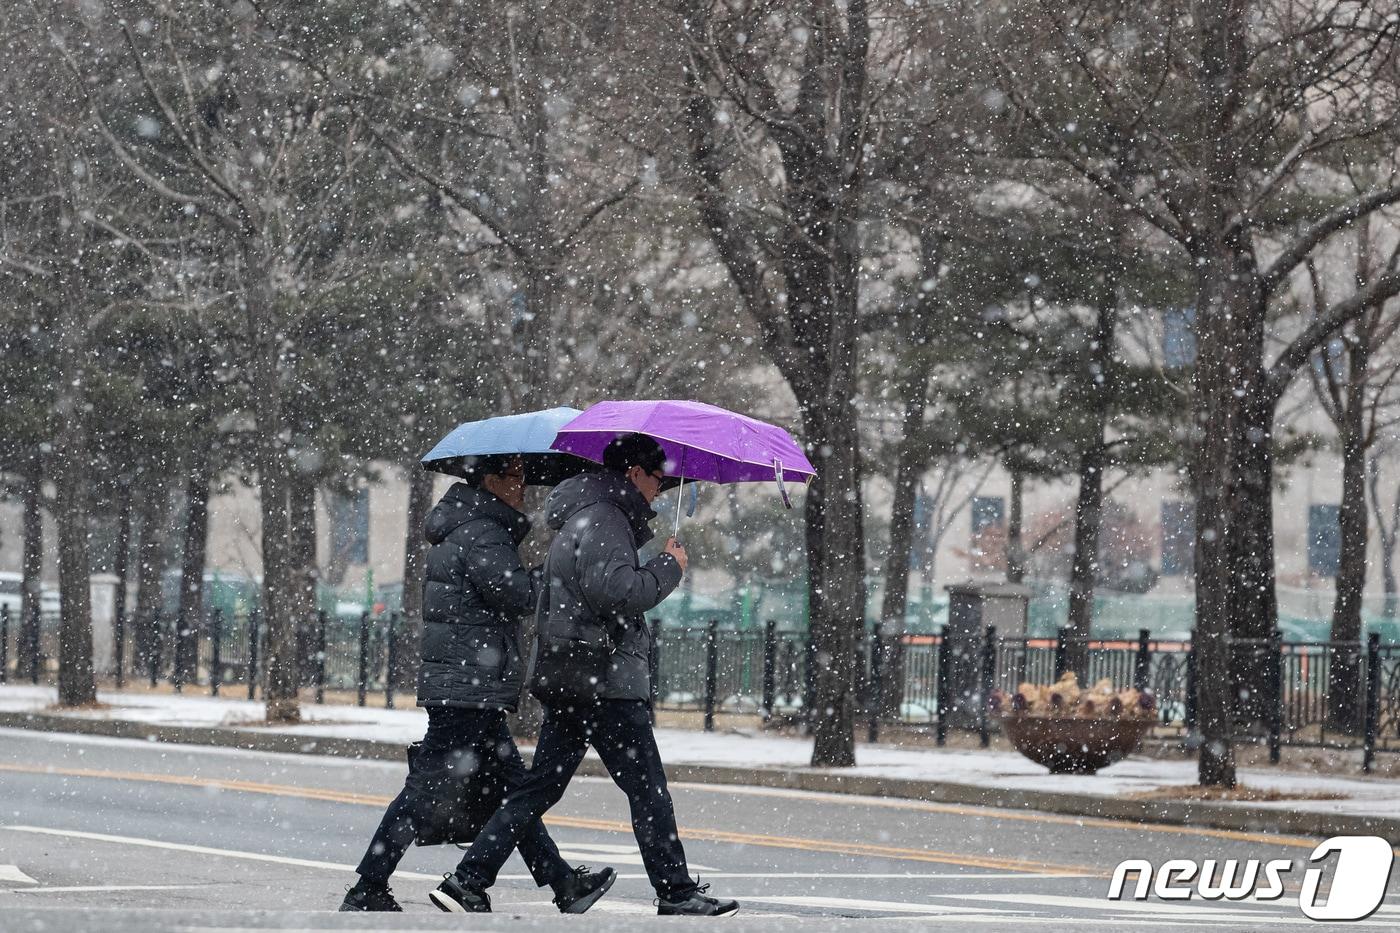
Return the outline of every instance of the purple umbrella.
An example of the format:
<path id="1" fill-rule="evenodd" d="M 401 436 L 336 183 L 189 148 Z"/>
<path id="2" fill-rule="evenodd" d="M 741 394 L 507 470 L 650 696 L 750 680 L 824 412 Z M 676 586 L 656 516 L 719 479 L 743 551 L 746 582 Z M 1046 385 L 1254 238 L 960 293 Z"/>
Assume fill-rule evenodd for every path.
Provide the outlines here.
<path id="1" fill-rule="evenodd" d="M 789 481 L 805 483 L 814 478 L 816 472 L 801 449 L 785 429 L 722 408 L 694 401 L 661 400 L 653 401 L 603 401 L 592 406 L 561 428 L 551 447 L 600 463 L 607 444 L 620 434 L 641 433 L 656 438 L 667 454 L 666 474 L 674 478 L 725 483 L 776 481 L 785 503 L 791 507 L 784 484 Z M 678 496 L 676 524 L 678 528 L 680 500 Z"/>

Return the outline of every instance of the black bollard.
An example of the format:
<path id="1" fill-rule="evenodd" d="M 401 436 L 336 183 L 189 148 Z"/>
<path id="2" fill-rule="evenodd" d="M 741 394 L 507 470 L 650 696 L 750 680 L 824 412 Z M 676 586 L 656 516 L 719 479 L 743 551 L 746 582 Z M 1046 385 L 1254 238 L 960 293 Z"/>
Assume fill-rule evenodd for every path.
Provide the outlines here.
<path id="1" fill-rule="evenodd" d="M 357 683 L 357 705 L 361 707 L 366 706 L 368 682 L 368 647 L 370 631 L 369 613 L 366 611 L 361 613 L 359 631 L 359 657 Z"/>
<path id="2" fill-rule="evenodd" d="M 1133 682 L 1134 688 L 1140 691 L 1148 689 L 1150 679 L 1150 629 L 1140 629 L 1134 663 Z"/>
<path id="3" fill-rule="evenodd" d="M 326 677 L 327 647 L 327 614 L 323 609 L 317 612 L 317 663 L 315 679 L 315 704 L 324 704 Z"/>
<path id="4" fill-rule="evenodd" d="M 161 612 L 157 609 L 153 616 L 149 636 L 150 640 L 148 662 L 150 687 L 154 688 L 158 685 L 162 648 Z"/>
<path id="5" fill-rule="evenodd" d="M 1184 725 L 1188 733 L 1194 732 L 1197 724 L 1196 720 L 1197 700 L 1197 657 L 1196 653 L 1197 635 L 1196 630 L 1192 629 L 1189 636 L 1190 639 L 1186 661 L 1186 679 L 1184 705 Z"/>
<path id="6" fill-rule="evenodd" d="M 0 685 L 8 682 L 8 642 L 10 623 L 10 615 L 9 606 L 0 607 Z"/>
<path id="7" fill-rule="evenodd" d="M 32 605 L 26 603 L 25 610 L 29 616 L 30 621 L 26 647 L 29 672 L 32 684 L 38 685 L 40 677 L 40 644 L 42 620 L 40 606 L 37 600 L 33 600 Z"/>
<path id="8" fill-rule="evenodd" d="M 884 699 L 883 675 L 884 671 L 884 643 L 881 622 L 875 622 L 873 630 L 870 649 L 870 702 L 867 740 L 872 743 L 879 741 L 880 720 Z"/>
<path id="9" fill-rule="evenodd" d="M 770 618 L 765 624 L 762 681 L 762 716 L 764 723 L 771 720 L 775 701 L 777 650 L 776 620 Z"/>
<path id="10" fill-rule="evenodd" d="M 173 627 L 173 660 L 171 676 L 172 685 L 175 693 L 179 694 L 183 692 L 184 678 L 183 666 L 185 659 L 185 621 L 182 616 L 177 614 Z"/>
<path id="11" fill-rule="evenodd" d="M 385 709 L 394 709 L 394 694 L 397 663 L 397 656 L 396 633 L 398 613 L 394 612 L 387 615 L 385 626 L 386 651 L 385 692 Z"/>
<path id="12" fill-rule="evenodd" d="M 125 651 L 126 617 L 122 611 L 115 614 L 114 625 L 115 684 L 118 691 L 125 686 Z"/>
<path id="13" fill-rule="evenodd" d="M 1370 632 L 1367 639 L 1364 726 L 1363 771 L 1368 774 L 1372 770 L 1379 733 L 1381 665 L 1379 650 L 1379 632 Z"/>
<path id="14" fill-rule="evenodd" d="M 982 646 L 979 697 L 979 711 L 978 718 L 980 747 L 987 748 L 990 742 L 989 711 L 990 698 L 994 683 L 996 663 L 996 626 L 987 626 Z"/>
<path id="15" fill-rule="evenodd" d="M 248 700 L 254 700 L 258 673 L 258 656 L 260 617 L 260 612 L 252 611 L 247 615 L 249 628 L 248 637 L 247 686 Z"/>
<path id="16" fill-rule="evenodd" d="M 707 623 L 706 638 L 706 662 L 704 692 L 704 731 L 713 732 L 718 669 L 718 621 L 713 619 Z"/>
<path id="17" fill-rule="evenodd" d="M 1276 628 L 1270 635 L 1268 646 L 1268 671 L 1270 686 L 1268 721 L 1268 745 L 1270 764 L 1279 764 L 1281 759 L 1281 734 L 1283 715 L 1283 658 L 1282 635 Z"/>
<path id="18" fill-rule="evenodd" d="M 223 617 L 222 610 L 216 607 L 212 610 L 210 618 L 211 632 L 210 686 L 211 690 L 211 696 L 219 696 L 223 673 L 222 664 L 222 643 Z"/>

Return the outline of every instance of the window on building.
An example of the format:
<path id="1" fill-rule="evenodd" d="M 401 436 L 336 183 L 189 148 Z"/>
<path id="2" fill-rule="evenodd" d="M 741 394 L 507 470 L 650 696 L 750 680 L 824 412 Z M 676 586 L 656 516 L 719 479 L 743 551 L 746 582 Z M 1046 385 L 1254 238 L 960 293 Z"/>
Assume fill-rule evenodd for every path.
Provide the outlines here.
<path id="1" fill-rule="evenodd" d="M 1168 368 L 1181 368 L 1193 365 L 1196 359 L 1195 308 L 1177 308 L 1163 311 L 1163 330 L 1162 351 L 1164 366 Z"/>
<path id="2" fill-rule="evenodd" d="M 330 545 L 336 557 L 345 564 L 368 564 L 369 516 L 369 487 L 361 487 L 346 495 L 335 495 L 328 498 L 328 507 L 330 526 Z"/>
<path id="3" fill-rule="evenodd" d="M 1194 558 L 1194 502 L 1187 500 L 1165 500 L 1161 506 L 1161 574 L 1165 576 L 1176 576 L 1189 575 L 1193 572 Z"/>
<path id="4" fill-rule="evenodd" d="M 998 528 L 1002 526 L 1004 521 L 1004 498 L 999 496 L 976 496 L 971 500 L 970 509 L 971 531 L 974 536 L 991 528 Z"/>
<path id="5" fill-rule="evenodd" d="M 1311 504 L 1308 513 L 1308 565 L 1310 572 L 1322 576 L 1334 576 L 1339 572 L 1340 550 L 1339 505 Z"/>

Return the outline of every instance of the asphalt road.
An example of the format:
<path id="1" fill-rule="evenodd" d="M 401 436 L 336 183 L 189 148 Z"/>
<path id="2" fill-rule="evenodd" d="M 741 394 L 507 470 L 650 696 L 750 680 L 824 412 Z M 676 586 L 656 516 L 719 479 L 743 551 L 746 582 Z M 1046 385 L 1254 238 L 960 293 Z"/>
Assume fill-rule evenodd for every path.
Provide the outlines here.
<path id="1" fill-rule="evenodd" d="M 0 930 L 9 933 L 67 930 L 412 929 L 631 929 L 678 922 L 657 919 L 620 792 L 605 779 L 578 778 L 547 821 L 567 860 L 615 867 L 622 877 L 588 916 L 561 918 L 515 858 L 492 893 L 497 913 L 491 918 L 441 914 L 425 896 L 459 856 L 453 847 L 412 849 L 393 881 L 405 915 L 351 916 L 334 912 L 384 806 L 401 785 L 404 766 L 388 763 L 247 752 L 0 729 Z M 1296 875 L 1288 896 L 1276 902 L 1110 901 L 1105 897 L 1113 867 L 1125 858 L 1294 859 L 1301 866 L 1318 839 L 1129 824 L 1035 813 L 754 788 L 673 783 L 679 825 L 692 868 L 713 891 L 742 901 L 742 913 L 726 925 L 757 929 L 887 929 L 892 922 L 958 930 L 1088 929 L 1231 930 L 1320 926 L 1298 910 Z M 1390 902 L 1360 927 L 1400 926 L 1400 896 Z"/>

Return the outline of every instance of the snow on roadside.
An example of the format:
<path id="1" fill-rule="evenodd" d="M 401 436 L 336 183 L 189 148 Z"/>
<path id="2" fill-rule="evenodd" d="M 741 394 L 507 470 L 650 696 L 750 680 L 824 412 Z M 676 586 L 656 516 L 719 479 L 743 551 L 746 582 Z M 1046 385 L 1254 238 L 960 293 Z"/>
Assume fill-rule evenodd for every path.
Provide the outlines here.
<path id="1" fill-rule="evenodd" d="M 1196 784 L 1196 762 L 1132 757 L 1094 775 L 1053 775 L 1014 752 L 891 747 L 862 745 L 858 751 L 859 766 L 838 773 L 1083 794 L 1120 796 L 1166 786 L 1190 786 Z M 237 699 L 103 691 L 98 698 L 107 708 L 66 712 L 61 715 L 85 719 L 115 719 L 174 726 L 220 726 L 265 733 L 271 727 L 254 725 L 265 713 L 262 702 Z M 743 731 L 707 733 L 664 728 L 656 730 L 663 758 L 667 763 L 740 767 L 808 768 L 810 741 Z M 1258 769 L 1240 769 L 1240 781 L 1247 786 L 1289 794 L 1343 794 L 1343 800 L 1287 800 L 1253 803 L 1249 806 L 1400 817 L 1400 784 L 1389 780 L 1333 777 Z M 303 736 L 366 739 L 406 745 L 421 738 L 427 721 L 424 710 L 305 704 L 301 725 L 276 727 L 276 731 Z M 18 685 L 0 687 L 0 712 L 43 711 L 57 700 L 53 688 Z"/>

